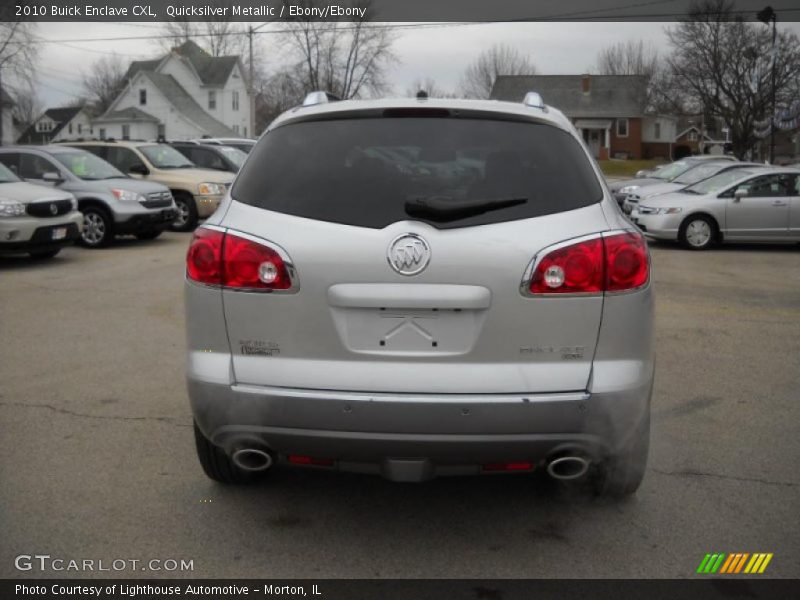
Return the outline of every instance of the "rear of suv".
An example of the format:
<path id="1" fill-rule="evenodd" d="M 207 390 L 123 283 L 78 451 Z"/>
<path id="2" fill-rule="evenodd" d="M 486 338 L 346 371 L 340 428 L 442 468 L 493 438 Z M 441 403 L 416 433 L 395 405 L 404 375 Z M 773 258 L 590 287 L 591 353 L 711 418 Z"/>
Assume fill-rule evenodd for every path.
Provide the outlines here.
<path id="1" fill-rule="evenodd" d="M 207 476 L 222 482 L 248 482 L 276 463 L 381 475 L 395 481 L 419 481 L 440 475 L 546 472 L 558 479 L 586 479 L 608 494 L 630 494 L 639 487 L 646 465 L 654 365 L 649 254 L 643 237 L 621 213 L 579 136 L 566 118 L 531 93 L 524 103 L 440 100 L 327 101 L 328 95 L 319 94 L 275 120 L 255 147 L 219 211 L 197 231 L 188 252 L 186 277 L 187 377 L 199 458 Z"/>
<path id="2" fill-rule="evenodd" d="M 182 154 L 167 144 L 153 142 L 127 141 L 103 141 L 69 142 L 70 146 L 90 151 L 113 165 L 122 172 L 142 180 L 159 183 L 169 188 L 174 198 L 177 209 L 177 215 L 172 224 L 172 229 L 179 231 L 191 231 L 196 227 L 198 220 L 209 216 L 215 211 L 233 178 L 231 173 L 199 168 Z"/>

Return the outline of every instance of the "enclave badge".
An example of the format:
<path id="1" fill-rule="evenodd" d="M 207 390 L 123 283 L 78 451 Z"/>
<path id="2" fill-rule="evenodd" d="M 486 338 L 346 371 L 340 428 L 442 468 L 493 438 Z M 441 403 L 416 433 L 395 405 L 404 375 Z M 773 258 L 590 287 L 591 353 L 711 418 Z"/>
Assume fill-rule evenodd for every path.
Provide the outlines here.
<path id="1" fill-rule="evenodd" d="M 417 274 L 423 271 L 427 266 L 431 257 L 430 249 L 426 241 L 418 235 L 412 233 L 408 233 L 395 238 L 390 244 L 387 251 L 387 259 L 392 268 L 400 274 L 409 276 Z"/>

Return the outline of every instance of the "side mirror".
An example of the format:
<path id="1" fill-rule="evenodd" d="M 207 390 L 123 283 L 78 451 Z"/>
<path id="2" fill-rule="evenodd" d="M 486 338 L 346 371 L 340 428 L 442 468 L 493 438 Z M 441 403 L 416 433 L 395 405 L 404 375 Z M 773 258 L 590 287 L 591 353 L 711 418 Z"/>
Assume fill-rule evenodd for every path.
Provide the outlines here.
<path id="1" fill-rule="evenodd" d="M 42 175 L 42 180 L 49 183 L 58 184 L 62 183 L 64 180 L 58 172 L 47 172 Z"/>
<path id="2" fill-rule="evenodd" d="M 737 201 L 741 200 L 741 198 L 748 196 L 748 189 L 745 187 L 740 187 L 735 190 L 734 195 L 735 200 Z"/>
<path id="3" fill-rule="evenodd" d="M 131 165 L 128 169 L 129 173 L 141 175 L 145 176 L 149 175 L 150 171 L 145 165 L 141 163 Z"/>

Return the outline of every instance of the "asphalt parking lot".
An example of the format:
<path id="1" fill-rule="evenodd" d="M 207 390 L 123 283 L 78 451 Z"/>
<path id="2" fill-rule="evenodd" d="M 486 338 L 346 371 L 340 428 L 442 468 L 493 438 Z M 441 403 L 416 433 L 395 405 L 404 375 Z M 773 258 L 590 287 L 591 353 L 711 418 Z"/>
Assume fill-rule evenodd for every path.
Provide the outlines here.
<path id="1" fill-rule="evenodd" d="M 374 477 L 303 471 L 274 471 L 268 481 L 253 487 L 222 487 L 205 478 L 195 458 L 189 409 L 183 382 L 183 259 L 189 235 L 169 233 L 152 242 L 121 241 L 111 248 L 92 252 L 72 247 L 50 262 L 0 258 L 0 577 L 53 577 L 60 573 L 18 572 L 14 567 L 15 555 L 42 553 L 67 559 L 193 559 L 194 571 L 170 576 L 219 577 L 691 577 L 706 552 L 772 552 L 769 577 L 800 577 L 800 435 L 800 250 L 799 246 L 727 247 L 696 254 L 667 244 L 652 247 L 657 304 L 657 367 L 650 467 L 636 498 L 620 503 L 592 499 L 541 477 L 446 478 L 422 484 L 396 484 Z M 156 577 L 168 574 L 125 572 L 104 575 Z"/>

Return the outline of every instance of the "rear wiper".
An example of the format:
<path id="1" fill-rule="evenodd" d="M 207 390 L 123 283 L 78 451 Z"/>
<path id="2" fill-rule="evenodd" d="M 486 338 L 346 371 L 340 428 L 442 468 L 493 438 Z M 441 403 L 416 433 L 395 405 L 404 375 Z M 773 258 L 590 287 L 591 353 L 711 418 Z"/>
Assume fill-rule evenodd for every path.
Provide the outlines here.
<path id="1" fill-rule="evenodd" d="M 410 216 L 427 218 L 433 221 L 442 222 L 456 220 L 482 214 L 489 211 L 507 208 L 527 203 L 528 198 L 515 198 L 472 200 L 457 200 L 448 196 L 432 196 L 430 197 L 412 197 L 405 202 L 405 211 Z"/>

